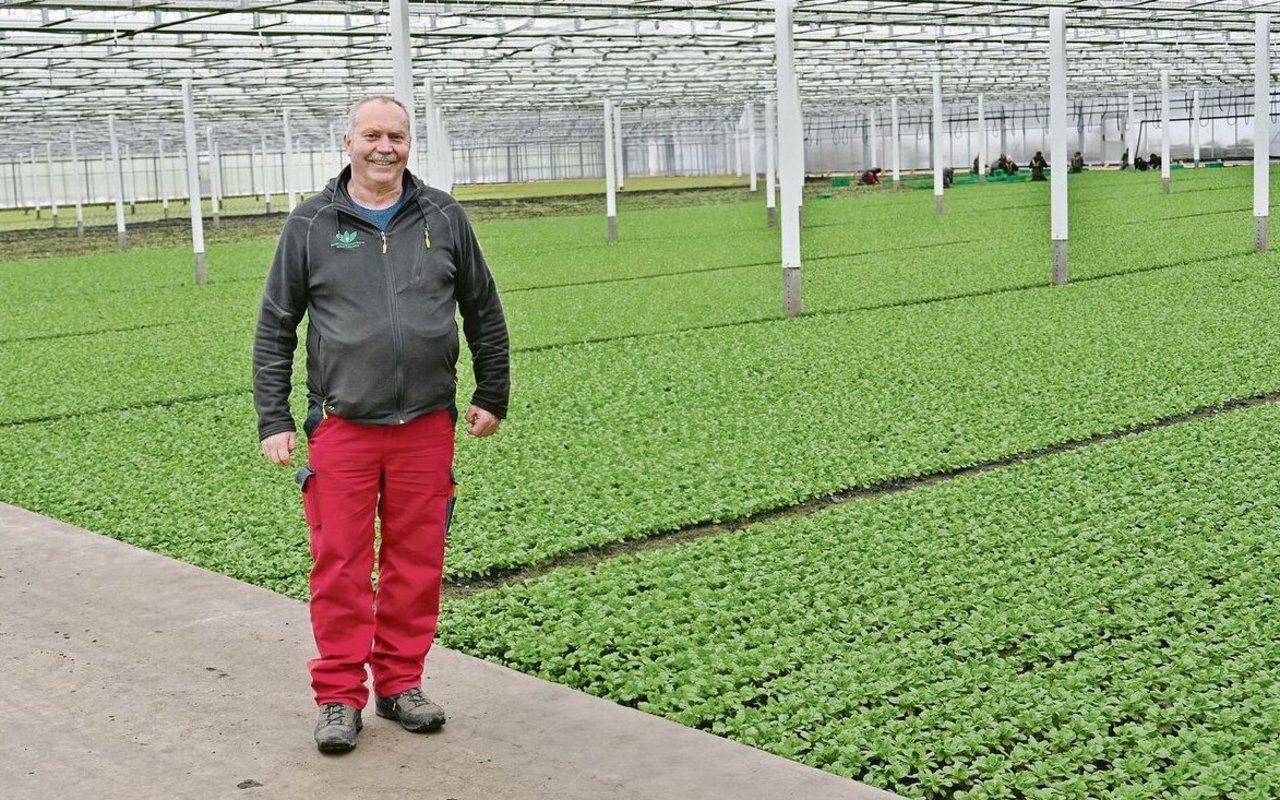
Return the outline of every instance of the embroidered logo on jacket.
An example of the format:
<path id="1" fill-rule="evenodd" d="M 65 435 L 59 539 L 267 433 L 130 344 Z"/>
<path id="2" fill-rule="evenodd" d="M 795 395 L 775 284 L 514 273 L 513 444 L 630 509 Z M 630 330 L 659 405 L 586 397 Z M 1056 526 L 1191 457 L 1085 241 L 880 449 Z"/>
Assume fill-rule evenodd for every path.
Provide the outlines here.
<path id="1" fill-rule="evenodd" d="M 358 235 L 356 231 L 339 231 L 335 236 L 334 241 L 330 243 L 331 248 L 344 249 L 355 249 L 360 247 L 364 242 L 358 239 Z"/>

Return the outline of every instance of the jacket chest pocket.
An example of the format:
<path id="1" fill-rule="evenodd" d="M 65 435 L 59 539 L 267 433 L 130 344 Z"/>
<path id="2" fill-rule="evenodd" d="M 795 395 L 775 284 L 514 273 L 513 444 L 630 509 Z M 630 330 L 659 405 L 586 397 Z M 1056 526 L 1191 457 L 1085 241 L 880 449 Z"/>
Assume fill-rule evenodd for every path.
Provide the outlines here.
<path id="1" fill-rule="evenodd" d="M 410 281 L 409 288 L 418 291 L 437 292 L 451 286 L 453 282 L 454 267 L 447 251 L 437 248 L 428 248 L 422 247 L 416 255 Z"/>
<path id="2" fill-rule="evenodd" d="M 430 249 L 421 245 L 418 249 L 411 274 L 410 285 L 415 287 L 421 284 L 426 278 L 429 267 L 428 263 L 431 253 Z"/>

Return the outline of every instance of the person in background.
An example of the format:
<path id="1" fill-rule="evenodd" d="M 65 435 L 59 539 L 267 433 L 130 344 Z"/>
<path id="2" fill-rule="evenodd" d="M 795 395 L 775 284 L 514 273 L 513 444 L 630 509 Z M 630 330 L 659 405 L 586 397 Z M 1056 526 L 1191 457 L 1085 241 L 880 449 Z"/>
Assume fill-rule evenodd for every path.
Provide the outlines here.
<path id="1" fill-rule="evenodd" d="M 945 167 L 942 172 L 942 182 L 943 188 L 950 188 L 954 181 L 954 176 L 955 170 L 951 167 Z"/>
<path id="2" fill-rule="evenodd" d="M 1121 171 L 1128 169 L 1130 165 L 1129 160 L 1129 151 L 1127 147 L 1123 152 L 1119 167 Z"/>
<path id="3" fill-rule="evenodd" d="M 980 166 L 979 157 L 975 156 L 972 163 L 971 173 L 975 178 L 980 174 L 981 167 Z"/>
<path id="4" fill-rule="evenodd" d="M 1140 172 L 1145 172 L 1152 167 L 1147 162 L 1147 160 L 1141 156 L 1139 156 L 1133 160 L 1133 168 Z"/>
<path id="5" fill-rule="evenodd" d="M 1031 176 L 1031 181 L 1043 181 L 1047 180 L 1045 170 L 1048 166 L 1047 162 L 1041 151 L 1037 151 L 1030 162 Z"/>
<path id="6" fill-rule="evenodd" d="M 882 172 L 882 168 L 876 167 L 863 171 L 858 179 L 858 185 L 867 185 L 872 186 L 882 184 L 879 177 Z"/>
<path id="7" fill-rule="evenodd" d="M 1076 151 L 1071 158 L 1069 169 L 1069 173 L 1079 173 L 1083 171 L 1084 167 L 1084 160 L 1080 151 Z"/>
<path id="8" fill-rule="evenodd" d="M 306 315 L 308 464 L 296 473 L 311 534 L 310 617 L 319 656 L 308 663 L 319 717 L 313 736 L 320 751 L 336 753 L 353 749 L 369 697 L 366 669 L 371 673 L 376 713 L 418 733 L 443 726 L 446 713 L 422 692 L 423 666 L 437 628 L 446 532 L 452 508 L 456 409 L 457 310 L 471 354 L 476 387 L 464 417 L 468 434 L 482 438 L 495 433 L 509 408 L 509 336 L 497 290 L 465 212 L 449 194 L 427 186 L 406 170 L 411 142 L 406 108 L 392 97 L 370 96 L 353 106 L 344 143 L 350 163 L 321 193 L 298 206 L 287 218 L 263 292 L 253 353 L 253 384 L 261 451 L 272 464 L 292 467 L 297 438 L 289 403 L 297 327 Z M 375 561 L 375 528 L 379 533 L 377 591 L 370 580 Z"/>
<path id="9" fill-rule="evenodd" d="M 1148 159 L 1148 167 L 1153 170 L 1162 168 L 1162 159 L 1157 153 L 1151 153 Z"/>
<path id="10" fill-rule="evenodd" d="M 1010 157 L 1006 157 L 1005 168 L 1006 174 L 1011 175 L 1018 174 L 1019 168 L 1016 162 Z"/>

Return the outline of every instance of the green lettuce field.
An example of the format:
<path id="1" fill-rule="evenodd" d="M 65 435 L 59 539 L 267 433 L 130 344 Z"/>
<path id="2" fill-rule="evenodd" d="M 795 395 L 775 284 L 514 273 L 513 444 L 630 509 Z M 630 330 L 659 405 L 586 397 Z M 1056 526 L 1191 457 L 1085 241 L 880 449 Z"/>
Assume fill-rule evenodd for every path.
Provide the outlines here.
<path id="1" fill-rule="evenodd" d="M 1280 620 L 1274 610 L 1280 537 L 1280 326 L 1280 256 L 1253 253 L 1251 169 L 1180 170 L 1169 196 L 1145 173 L 1071 175 L 1071 285 L 1050 286 L 1048 185 L 956 186 L 937 217 L 929 191 L 819 191 L 804 205 L 805 316 L 782 320 L 778 231 L 766 229 L 762 195 L 714 205 L 621 204 L 619 243 L 605 245 L 603 214 L 477 222 L 509 316 L 514 351 L 511 417 L 493 440 L 459 439 L 460 502 L 451 536 L 442 642 L 485 658 L 914 798 L 1273 798 L 1280 795 Z M 194 287 L 190 252 L 175 246 L 0 263 L 0 499 L 302 599 L 310 560 L 297 490 L 288 471 L 271 467 L 257 452 L 249 364 L 257 301 L 275 240 L 260 236 L 210 245 L 208 286 Z"/>

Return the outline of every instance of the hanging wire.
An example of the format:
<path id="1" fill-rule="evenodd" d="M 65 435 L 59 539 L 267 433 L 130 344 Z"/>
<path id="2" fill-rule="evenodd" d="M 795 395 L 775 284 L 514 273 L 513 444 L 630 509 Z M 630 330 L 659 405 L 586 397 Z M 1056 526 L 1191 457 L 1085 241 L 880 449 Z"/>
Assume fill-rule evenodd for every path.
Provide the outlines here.
<path id="1" fill-rule="evenodd" d="M 1225 118 L 1226 124 L 1230 127 L 1234 127 L 1238 125 L 1238 96 L 1233 93 L 1230 96 L 1230 102 L 1228 106 L 1222 109 L 1229 115 Z"/>

